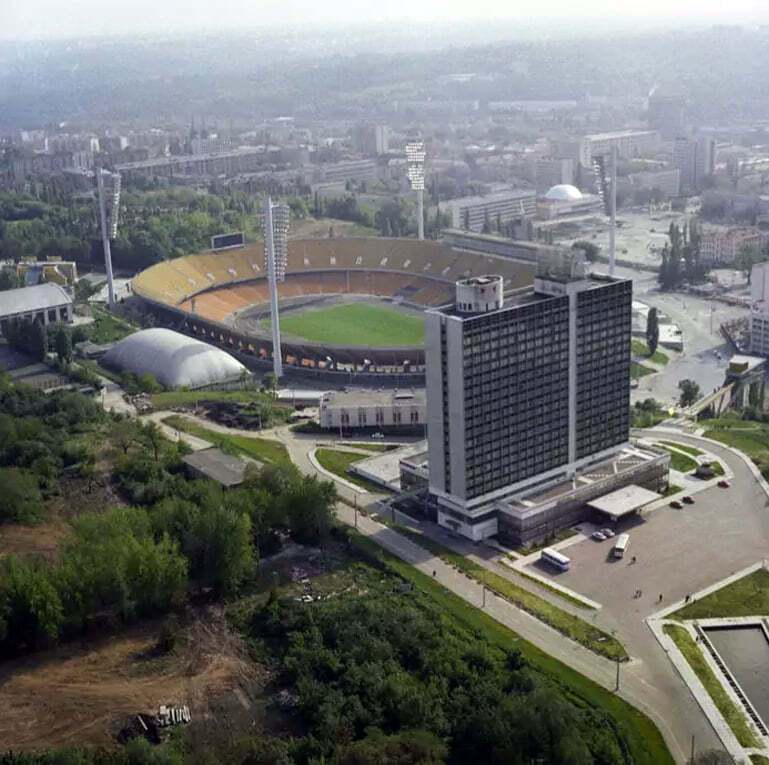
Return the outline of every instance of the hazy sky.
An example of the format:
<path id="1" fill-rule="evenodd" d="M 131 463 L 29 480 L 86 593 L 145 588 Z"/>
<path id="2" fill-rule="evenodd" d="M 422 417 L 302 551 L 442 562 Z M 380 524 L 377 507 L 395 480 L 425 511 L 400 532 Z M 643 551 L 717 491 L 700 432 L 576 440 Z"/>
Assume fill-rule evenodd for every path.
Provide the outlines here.
<path id="1" fill-rule="evenodd" d="M 464 18 L 491 20 L 495 18 L 519 19 L 526 26 L 561 18 L 582 19 L 592 18 L 614 22 L 626 20 L 637 26 L 643 22 L 651 24 L 687 18 L 696 23 L 769 22 L 769 0 L 619 0 L 550 0 L 541 4 L 507 0 L 423 0 L 418 3 L 407 0 L 223 0 L 45 0 L 0 0 L 0 38 L 74 37 L 98 34 L 129 34 L 137 32 L 154 32 L 260 28 L 266 23 L 308 24 L 342 20 L 349 22 L 406 19 L 437 19 L 460 22 Z"/>

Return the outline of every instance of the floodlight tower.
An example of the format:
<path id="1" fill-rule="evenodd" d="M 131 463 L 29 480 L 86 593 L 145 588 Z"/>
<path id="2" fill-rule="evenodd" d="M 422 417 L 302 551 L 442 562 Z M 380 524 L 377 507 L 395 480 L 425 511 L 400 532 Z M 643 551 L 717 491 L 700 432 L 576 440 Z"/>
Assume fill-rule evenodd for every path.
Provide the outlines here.
<path id="1" fill-rule="evenodd" d="M 267 271 L 270 294 L 270 304 L 273 351 L 273 369 L 276 379 L 280 379 L 283 375 L 279 320 L 278 299 L 278 282 L 284 281 L 287 262 L 287 236 L 289 224 L 290 211 L 287 205 L 279 204 L 273 204 L 271 198 L 267 197 L 263 209 L 265 265 Z"/>
<path id="2" fill-rule="evenodd" d="M 97 194 L 101 233 L 108 287 L 108 305 L 110 310 L 114 309 L 115 303 L 115 295 L 111 256 L 111 240 L 115 239 L 117 235 L 120 196 L 121 188 L 121 176 L 117 173 L 111 173 L 100 167 L 96 169 Z M 110 186 L 109 193 L 109 200 L 106 199 L 105 177 Z"/>
<path id="3" fill-rule="evenodd" d="M 425 185 L 425 173 L 424 166 L 426 155 L 423 141 L 417 142 L 410 142 L 406 144 L 407 172 L 412 190 L 416 191 L 417 197 L 417 206 L 418 240 L 424 240 L 424 217 L 423 200 Z"/>

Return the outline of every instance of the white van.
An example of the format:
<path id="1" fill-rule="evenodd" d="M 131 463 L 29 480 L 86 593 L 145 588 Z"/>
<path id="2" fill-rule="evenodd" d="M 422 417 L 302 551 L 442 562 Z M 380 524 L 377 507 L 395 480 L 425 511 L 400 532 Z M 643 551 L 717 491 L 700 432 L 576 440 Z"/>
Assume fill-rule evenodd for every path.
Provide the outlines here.
<path id="1" fill-rule="evenodd" d="M 629 535 L 624 533 L 618 536 L 615 543 L 613 550 L 613 556 L 616 558 L 622 558 L 628 546 L 629 542 Z"/>

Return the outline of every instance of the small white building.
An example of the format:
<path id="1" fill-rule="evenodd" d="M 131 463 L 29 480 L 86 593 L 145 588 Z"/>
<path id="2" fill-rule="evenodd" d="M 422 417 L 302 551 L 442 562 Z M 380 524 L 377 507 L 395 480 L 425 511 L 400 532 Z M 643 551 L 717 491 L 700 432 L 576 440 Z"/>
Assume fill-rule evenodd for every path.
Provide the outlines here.
<path id="1" fill-rule="evenodd" d="M 24 319 L 35 320 L 45 325 L 56 323 L 71 323 L 73 319 L 73 299 L 61 286 L 51 283 L 37 285 L 8 290 L 0 292 L 0 335 L 6 335 L 8 323 L 15 319 Z"/>
<path id="2" fill-rule="evenodd" d="M 397 389 L 393 390 L 376 390 L 332 391 L 323 394 L 320 401 L 319 425 L 324 428 L 340 428 L 344 429 L 410 427 L 424 426 L 426 422 L 426 398 L 424 389 Z"/>

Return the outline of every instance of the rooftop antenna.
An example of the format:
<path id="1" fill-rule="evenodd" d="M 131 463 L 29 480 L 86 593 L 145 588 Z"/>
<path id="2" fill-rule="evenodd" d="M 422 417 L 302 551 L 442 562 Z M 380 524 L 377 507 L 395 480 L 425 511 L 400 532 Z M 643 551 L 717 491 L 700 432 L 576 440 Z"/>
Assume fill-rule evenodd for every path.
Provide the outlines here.
<path id="1" fill-rule="evenodd" d="M 96 169 L 97 193 L 101 233 L 108 287 L 108 308 L 113 311 L 115 304 L 115 294 L 111 255 L 111 241 L 117 237 L 119 208 L 121 185 L 121 176 L 117 173 L 111 173 L 100 167 Z M 110 187 L 109 191 L 106 187 L 105 178 Z M 107 196 L 108 190 L 110 196 L 108 201 Z"/>
<path id="2" fill-rule="evenodd" d="M 278 297 L 278 282 L 284 282 L 287 264 L 287 239 L 290 211 L 287 205 L 281 204 L 273 204 L 269 195 L 264 203 L 263 212 L 265 259 L 270 295 L 270 305 L 273 353 L 273 369 L 276 379 L 280 379 L 283 375 L 279 320 Z"/>
<path id="3" fill-rule="evenodd" d="M 412 190 L 416 191 L 417 197 L 417 208 L 418 240 L 424 240 L 424 217 L 423 200 L 425 184 L 425 173 L 424 166 L 426 154 L 423 140 L 406 143 L 407 174 Z"/>

